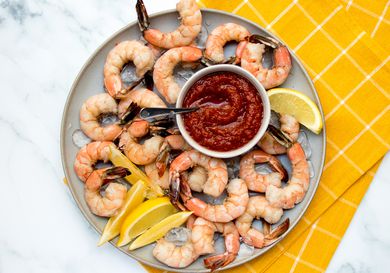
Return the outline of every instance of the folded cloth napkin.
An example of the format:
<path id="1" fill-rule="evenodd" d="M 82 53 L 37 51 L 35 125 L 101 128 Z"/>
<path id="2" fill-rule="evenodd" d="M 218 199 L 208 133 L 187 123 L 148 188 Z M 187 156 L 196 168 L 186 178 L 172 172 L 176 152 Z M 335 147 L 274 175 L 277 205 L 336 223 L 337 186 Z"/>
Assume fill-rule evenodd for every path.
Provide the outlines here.
<path id="1" fill-rule="evenodd" d="M 387 11 L 389 6 L 387 0 L 367 1 L 308 0 L 304 1 L 232 0 L 227 1 L 201 0 L 197 2 L 202 7 L 224 10 L 241 16 L 253 21 L 277 35 L 300 59 L 311 76 L 320 98 L 325 114 L 327 137 L 326 159 L 323 174 L 317 191 L 307 211 L 302 219 L 289 235 L 264 255 L 245 264 L 223 272 L 312 272 L 325 270 L 369 185 L 381 159 L 390 148 L 390 94 L 388 90 L 390 83 L 389 53 L 390 49 L 390 15 Z M 162 271 L 145 266 L 150 273 Z"/>

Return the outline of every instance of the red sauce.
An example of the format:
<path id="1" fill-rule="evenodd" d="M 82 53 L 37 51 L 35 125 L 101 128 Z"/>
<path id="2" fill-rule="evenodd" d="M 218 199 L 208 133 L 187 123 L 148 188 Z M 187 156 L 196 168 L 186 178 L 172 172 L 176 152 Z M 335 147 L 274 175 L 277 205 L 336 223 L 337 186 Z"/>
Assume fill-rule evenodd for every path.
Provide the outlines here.
<path id="1" fill-rule="evenodd" d="M 230 151 L 241 147 L 247 143 L 255 136 L 259 129 L 261 124 L 263 109 L 262 100 L 255 87 L 245 78 L 233 72 L 217 72 L 205 76 L 196 81 L 193 86 L 189 89 L 184 99 L 183 107 L 192 107 L 199 106 L 200 110 L 183 115 L 184 124 L 186 129 L 194 140 L 201 145 L 209 149 L 217 151 Z"/>

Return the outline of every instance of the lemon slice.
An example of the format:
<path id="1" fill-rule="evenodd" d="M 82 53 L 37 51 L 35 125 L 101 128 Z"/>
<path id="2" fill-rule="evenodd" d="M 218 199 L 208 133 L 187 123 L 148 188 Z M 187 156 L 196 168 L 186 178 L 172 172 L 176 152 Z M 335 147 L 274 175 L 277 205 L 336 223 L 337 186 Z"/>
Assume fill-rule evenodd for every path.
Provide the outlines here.
<path id="1" fill-rule="evenodd" d="M 133 239 L 144 232 L 149 228 L 168 216 L 174 214 L 176 210 L 167 197 L 158 197 L 160 198 L 151 199 L 146 201 L 134 209 L 126 218 L 121 228 L 119 240 L 117 244 L 118 246 L 122 246 L 127 244 Z"/>
<path id="2" fill-rule="evenodd" d="M 147 191 L 146 196 L 148 199 L 155 198 L 159 196 L 163 196 L 163 192 L 160 186 L 153 182 L 148 178 L 144 172 L 143 172 L 133 163 L 118 149 L 114 145 L 110 145 L 110 153 L 109 158 L 112 163 L 116 166 L 124 167 L 130 170 L 131 174 L 124 178 L 131 184 L 133 184 L 139 180 L 141 180 L 145 182 L 149 189 Z"/>
<path id="3" fill-rule="evenodd" d="M 153 226 L 140 236 L 130 245 L 129 250 L 133 250 L 142 247 L 151 243 L 163 237 L 167 232 L 173 228 L 181 226 L 182 224 L 186 222 L 188 217 L 194 212 L 186 211 L 184 212 L 179 212 L 170 216 L 169 216 Z"/>
<path id="4" fill-rule="evenodd" d="M 270 100 L 271 109 L 279 113 L 291 115 L 295 117 L 299 122 L 310 130 L 317 134 L 321 132 L 323 125 L 322 121 L 322 117 L 318 108 L 316 104 L 307 96 L 302 93 L 295 90 L 284 88 L 275 88 L 267 91 L 268 96 Z"/>
<path id="5" fill-rule="evenodd" d="M 127 193 L 125 201 L 123 205 L 117 214 L 109 219 L 105 227 L 99 242 L 98 247 L 118 236 L 120 232 L 121 227 L 127 215 L 140 204 L 143 202 L 145 196 L 146 188 L 145 183 L 141 180 L 137 181 Z"/>

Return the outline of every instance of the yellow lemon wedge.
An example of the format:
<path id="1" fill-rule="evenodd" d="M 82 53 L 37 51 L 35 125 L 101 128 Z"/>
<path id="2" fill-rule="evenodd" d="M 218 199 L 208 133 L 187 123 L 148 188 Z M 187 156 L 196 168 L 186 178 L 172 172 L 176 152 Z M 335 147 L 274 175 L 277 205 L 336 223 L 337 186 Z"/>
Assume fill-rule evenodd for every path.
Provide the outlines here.
<path id="1" fill-rule="evenodd" d="M 119 240 L 117 244 L 118 246 L 122 246 L 127 244 L 133 239 L 143 233 L 148 229 L 159 222 L 163 219 L 175 213 L 176 211 L 175 207 L 171 203 L 168 197 L 160 197 L 148 200 L 136 207 L 126 218 L 121 228 Z"/>
<path id="2" fill-rule="evenodd" d="M 267 91 L 268 96 L 270 100 L 271 109 L 279 113 L 291 115 L 295 117 L 299 122 L 313 132 L 319 134 L 323 127 L 322 117 L 318 108 L 316 104 L 307 96 L 302 93 L 292 89 L 282 88 L 275 88 Z"/>
<path id="3" fill-rule="evenodd" d="M 110 145 L 110 153 L 109 158 L 112 163 L 116 166 L 124 167 L 130 170 L 131 174 L 125 177 L 126 181 L 128 181 L 131 185 L 140 180 L 144 181 L 148 187 L 146 195 L 147 199 L 155 198 L 159 196 L 163 196 L 163 192 L 160 186 L 150 180 L 142 170 L 141 170 L 133 163 L 118 149 L 114 145 Z"/>
<path id="4" fill-rule="evenodd" d="M 194 212 L 187 211 L 179 212 L 167 217 L 156 224 L 149 229 L 140 236 L 130 245 L 129 250 L 133 250 L 142 247 L 151 243 L 163 237 L 167 232 L 173 228 L 178 227 L 185 223 L 189 216 Z"/>
<path id="5" fill-rule="evenodd" d="M 118 236 L 120 232 L 121 227 L 127 215 L 134 209 L 143 202 L 145 196 L 146 188 L 145 183 L 141 180 L 137 181 L 127 193 L 125 201 L 123 205 L 115 216 L 112 216 L 108 221 L 105 227 L 99 242 L 98 243 L 98 247 Z"/>

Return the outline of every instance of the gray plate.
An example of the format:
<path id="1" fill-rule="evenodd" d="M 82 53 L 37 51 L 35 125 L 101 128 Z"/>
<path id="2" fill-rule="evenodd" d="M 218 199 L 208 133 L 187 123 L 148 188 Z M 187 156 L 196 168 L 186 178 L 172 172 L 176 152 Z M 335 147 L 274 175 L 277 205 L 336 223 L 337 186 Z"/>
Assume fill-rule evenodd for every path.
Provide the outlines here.
<path id="1" fill-rule="evenodd" d="M 72 194 L 81 211 L 90 223 L 100 235 L 107 220 L 93 215 L 88 208 L 83 196 L 83 184 L 78 178 L 73 170 L 73 163 L 79 148 L 72 143 L 72 133 L 79 128 L 79 111 L 83 102 L 90 96 L 104 91 L 103 84 L 103 67 L 108 52 L 119 42 L 126 40 L 139 39 L 141 35 L 137 23 L 133 22 L 112 36 L 101 46 L 95 52 L 86 63 L 75 80 L 65 104 L 61 128 L 61 149 L 63 168 Z M 284 238 L 294 227 L 298 222 L 307 208 L 316 190 L 322 171 L 325 154 L 325 129 L 317 136 L 304 128 L 312 148 L 312 154 L 310 159 L 313 164 L 315 175 L 311 179 L 309 188 L 304 200 L 293 209 L 285 211 L 282 221 L 286 218 L 290 218 L 291 224 L 290 228 L 280 239 Z M 270 33 L 248 20 L 228 13 L 210 9 L 202 9 L 203 24 L 210 30 L 223 23 L 232 22 L 243 25 L 251 32 L 275 37 Z M 288 79 L 282 86 L 299 90 L 309 96 L 318 105 L 323 116 L 321 104 L 316 91 L 306 71 L 295 55 L 293 53 L 293 68 Z M 135 259 L 146 264 L 160 269 L 181 272 L 208 272 L 203 265 L 203 259 L 199 259 L 187 268 L 181 269 L 169 268 L 155 259 L 152 254 L 153 244 L 134 251 L 128 251 L 126 246 L 118 249 Z M 170 10 L 151 16 L 151 26 L 158 26 L 161 30 L 168 31 L 176 28 L 178 20 L 176 11 Z M 236 266 L 256 258 L 269 250 L 274 245 L 261 249 L 256 249 L 252 255 L 239 255 L 234 262 L 228 265 L 225 269 Z M 216 242 L 216 247 L 220 254 L 223 250 L 223 241 L 220 237 Z M 289 163 L 282 157 L 285 167 Z M 115 246 L 116 239 L 112 242 Z"/>

